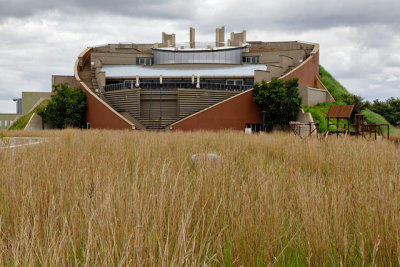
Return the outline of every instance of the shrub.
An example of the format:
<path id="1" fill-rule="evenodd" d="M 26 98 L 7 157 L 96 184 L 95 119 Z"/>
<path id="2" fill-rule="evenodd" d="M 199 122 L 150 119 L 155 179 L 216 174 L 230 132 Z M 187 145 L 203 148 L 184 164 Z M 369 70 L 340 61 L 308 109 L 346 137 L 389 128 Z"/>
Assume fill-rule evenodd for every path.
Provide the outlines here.
<path id="1" fill-rule="evenodd" d="M 254 102 L 262 107 L 264 116 L 263 120 L 268 128 L 275 126 L 287 126 L 289 122 L 295 119 L 297 111 L 300 109 L 302 100 L 298 91 L 298 79 L 294 78 L 284 81 L 274 78 L 267 84 L 264 80 L 260 83 L 255 83 L 253 86 L 254 89 L 253 94 Z"/>
<path id="2" fill-rule="evenodd" d="M 69 126 L 74 127 L 81 127 L 85 124 L 86 98 L 85 94 L 78 88 L 74 89 L 70 87 L 68 83 L 62 83 L 54 86 L 54 90 L 55 94 L 51 98 L 49 102 L 46 107 L 38 110 L 38 113 L 44 120 L 46 122 L 50 121 L 54 127 L 61 129 Z"/>

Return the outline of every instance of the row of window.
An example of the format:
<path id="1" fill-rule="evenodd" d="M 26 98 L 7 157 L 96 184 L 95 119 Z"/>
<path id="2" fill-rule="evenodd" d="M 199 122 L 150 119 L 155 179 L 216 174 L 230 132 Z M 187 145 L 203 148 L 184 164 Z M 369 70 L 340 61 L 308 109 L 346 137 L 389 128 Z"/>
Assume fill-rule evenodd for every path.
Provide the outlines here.
<path id="1" fill-rule="evenodd" d="M 220 58 L 216 59 L 215 57 L 221 54 L 215 53 L 202 53 L 205 55 L 197 54 L 193 53 L 193 54 L 189 53 L 185 54 L 181 53 L 173 54 L 175 53 L 171 52 L 167 54 L 164 54 L 162 58 L 157 58 L 160 56 L 156 53 L 157 60 L 156 58 L 157 64 L 174 63 L 238 63 L 236 62 L 230 62 L 235 60 L 233 59 Z M 154 64 L 152 58 L 137 57 L 136 60 L 136 65 L 150 65 Z M 259 56 L 247 56 L 243 58 L 243 62 L 246 63 L 259 64 Z M 210 58 L 199 59 L 193 58 L 186 58 L 184 57 L 195 56 L 193 55 L 209 56 Z M 221 55 L 225 56 L 227 54 L 225 53 Z M 170 57 L 166 58 L 166 56 L 167 55 Z M 211 58 L 212 55 L 214 58 Z"/>
<path id="2" fill-rule="evenodd" d="M 152 65 L 153 63 L 153 59 L 151 58 L 145 58 L 137 57 L 136 60 L 136 64 L 139 65 Z"/>
<path id="3" fill-rule="evenodd" d="M 239 48 L 234 50 L 226 50 L 202 51 L 182 52 L 170 51 L 154 50 L 154 64 L 195 64 L 199 63 L 220 64 L 241 64 L 242 52 Z"/>
<path id="4" fill-rule="evenodd" d="M 1 121 L 0 119 L 0 126 L 1 128 L 4 124 L 4 127 L 6 127 L 10 126 L 13 122 L 12 120 L 9 121 L 9 125 L 7 120 Z"/>
<path id="5" fill-rule="evenodd" d="M 247 57 L 243 57 L 243 62 L 246 63 L 251 63 L 255 64 L 259 63 L 259 56 L 245 56 Z"/>
<path id="6" fill-rule="evenodd" d="M 243 80 L 241 79 L 228 79 L 227 81 L 226 79 L 226 84 L 229 85 L 243 85 Z"/>

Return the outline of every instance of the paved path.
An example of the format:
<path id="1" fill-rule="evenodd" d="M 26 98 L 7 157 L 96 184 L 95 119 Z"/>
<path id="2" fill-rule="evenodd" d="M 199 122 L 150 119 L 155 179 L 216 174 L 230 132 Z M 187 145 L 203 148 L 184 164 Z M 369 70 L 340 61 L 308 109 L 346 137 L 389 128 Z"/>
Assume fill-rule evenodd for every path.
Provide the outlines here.
<path id="1" fill-rule="evenodd" d="M 0 148 L 15 148 L 30 145 L 36 145 L 41 143 L 47 141 L 47 138 L 37 137 L 7 137 L 3 139 L 5 140 L 0 140 Z"/>

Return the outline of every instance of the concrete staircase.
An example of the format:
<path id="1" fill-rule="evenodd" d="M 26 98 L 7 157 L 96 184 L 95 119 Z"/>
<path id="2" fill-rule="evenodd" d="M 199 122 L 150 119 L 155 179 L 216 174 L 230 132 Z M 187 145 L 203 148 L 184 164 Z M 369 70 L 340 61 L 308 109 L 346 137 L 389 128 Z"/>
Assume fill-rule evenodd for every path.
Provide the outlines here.
<path id="1" fill-rule="evenodd" d="M 99 89 L 99 88 L 95 72 L 95 68 L 93 67 L 91 67 L 91 75 L 92 87 L 90 88 L 95 89 Z"/>

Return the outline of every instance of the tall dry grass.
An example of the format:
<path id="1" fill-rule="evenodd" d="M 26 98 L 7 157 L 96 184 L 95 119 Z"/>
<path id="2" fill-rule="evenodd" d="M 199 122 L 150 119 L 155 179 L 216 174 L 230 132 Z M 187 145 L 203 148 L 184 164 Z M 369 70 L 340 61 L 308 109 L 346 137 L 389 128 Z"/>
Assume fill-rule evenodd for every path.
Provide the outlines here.
<path id="1" fill-rule="evenodd" d="M 349 138 L 330 138 L 327 142 L 314 139 L 303 140 L 285 134 L 253 135 L 231 132 L 166 133 L 68 130 L 42 134 L 56 138 L 40 145 L 21 148 L 13 152 L 6 149 L 0 149 L 0 260 L 2 265 L 201 265 L 244 265 L 249 266 L 270 264 L 285 265 L 358 265 L 362 264 L 399 265 L 400 253 L 400 181 L 399 148 L 392 143 Z M 222 156 L 221 162 L 198 161 L 194 166 L 190 160 L 191 153 L 213 152 Z"/>

